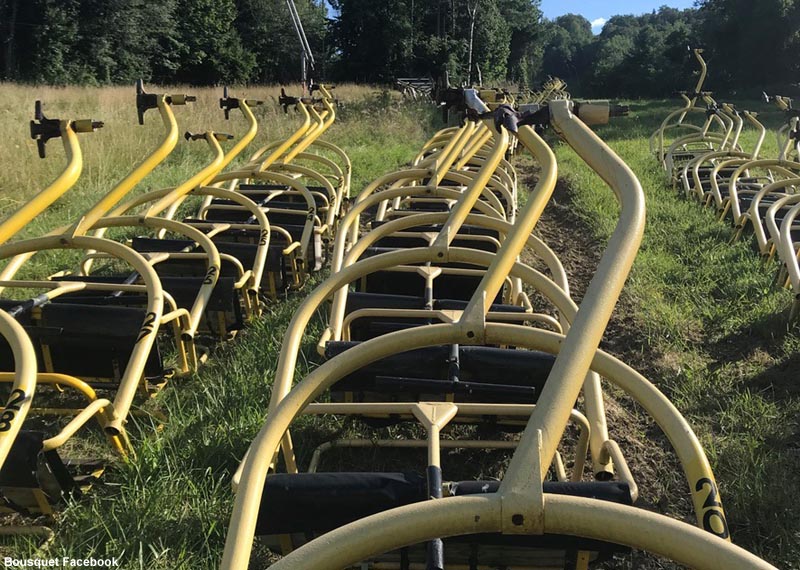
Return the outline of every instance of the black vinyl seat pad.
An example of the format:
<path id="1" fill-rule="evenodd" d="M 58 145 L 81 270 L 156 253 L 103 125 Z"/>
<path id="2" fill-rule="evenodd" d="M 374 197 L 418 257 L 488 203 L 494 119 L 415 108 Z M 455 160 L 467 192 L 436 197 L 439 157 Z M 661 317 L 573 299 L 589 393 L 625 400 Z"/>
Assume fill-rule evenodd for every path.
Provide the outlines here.
<path id="1" fill-rule="evenodd" d="M 357 284 L 357 289 L 364 292 L 394 295 L 421 296 L 425 294 L 426 279 L 414 271 L 397 271 L 389 269 L 375 271 L 360 278 Z M 445 272 L 433 279 L 433 298 L 450 299 L 464 301 L 469 301 L 481 283 L 486 268 L 464 263 L 442 263 L 436 267 L 459 269 L 476 269 L 479 273 L 471 274 L 454 274 Z M 397 251 L 397 248 L 369 247 L 360 258 L 360 260 L 385 253 Z M 505 288 L 503 286 L 492 301 L 494 305 L 502 302 Z"/>
<path id="2" fill-rule="evenodd" d="M 462 225 L 458 230 L 457 235 L 478 236 L 485 236 L 492 237 L 499 240 L 501 236 L 499 232 L 490 228 L 472 225 Z M 419 225 L 404 229 L 403 232 L 433 232 L 438 233 L 443 229 L 443 224 L 433 224 L 431 225 Z M 376 229 L 389 222 L 389 220 L 375 221 L 370 222 L 370 229 Z"/>
<path id="3" fill-rule="evenodd" d="M 215 236 L 213 241 L 219 253 L 229 255 L 239 260 L 245 270 L 255 268 L 258 245 L 251 243 L 242 243 L 232 239 L 228 241 L 221 236 Z M 193 241 L 178 239 L 156 239 L 137 237 L 133 239 L 133 248 L 142 252 L 178 252 L 187 248 L 197 251 L 193 246 Z M 190 275 L 205 276 L 206 264 L 203 259 L 189 260 L 176 259 L 163 262 L 155 265 L 156 271 L 161 275 L 185 276 Z M 285 271 L 283 251 L 284 246 L 277 244 L 269 246 L 264 268 L 261 285 L 267 285 L 267 272 L 282 275 Z M 234 265 L 223 259 L 220 270 L 220 278 L 228 277 L 232 280 L 231 285 L 228 289 L 232 291 L 232 283 L 239 279 L 239 275 Z M 215 290 L 222 287 L 219 283 Z"/>
<path id="4" fill-rule="evenodd" d="M 345 312 L 346 316 L 361 309 L 425 310 L 427 300 L 423 297 L 361 292 L 348 292 Z M 353 321 L 350 326 L 350 340 L 367 340 L 393 331 L 429 324 L 430 319 L 392 315 L 393 316 L 379 316 L 361 317 Z M 469 301 L 446 299 L 433 299 L 431 305 L 432 310 L 464 310 Z M 490 306 L 490 312 L 517 313 L 522 314 L 526 312 L 524 308 L 516 305 L 494 304 Z"/>
<path id="5" fill-rule="evenodd" d="M 163 289 L 169 293 L 179 308 L 190 309 L 194 304 L 205 279 L 205 263 L 200 260 L 187 260 L 188 263 L 174 263 L 166 262 L 156 266 Z M 202 317 L 201 329 L 211 330 L 216 334 L 221 334 L 226 331 L 218 331 L 216 315 L 209 319 L 210 313 L 225 313 L 225 330 L 240 330 L 244 325 L 244 317 L 240 299 L 235 289 L 236 280 L 230 271 L 223 270 L 224 275 L 219 276 Z M 143 308 L 147 305 L 147 296 L 143 294 L 88 290 L 56 297 L 53 302 L 57 304 L 90 304 L 100 306 L 121 306 Z M 117 275 L 100 277 L 68 276 L 62 279 L 66 280 L 124 284 L 130 275 Z M 193 273 L 198 276 L 184 276 Z"/>
<path id="6" fill-rule="evenodd" d="M 441 345 L 413 350 L 393 355 L 374 362 L 342 378 L 332 388 L 332 392 L 364 392 L 388 394 L 454 394 L 456 401 L 473 401 L 491 403 L 534 403 L 545 384 L 555 361 L 555 356 L 543 352 L 478 346 L 456 345 Z M 326 344 L 325 356 L 330 359 L 357 345 L 354 341 L 333 341 Z"/>
<path id="7" fill-rule="evenodd" d="M 344 473 L 318 473 L 276 474 L 268 476 L 264 488 L 256 529 L 257 536 L 302 533 L 323 533 L 340 527 L 365 517 L 399 507 L 428 500 L 425 477 L 413 472 L 379 473 L 348 472 Z M 558 535 L 529 536 L 523 535 L 482 534 L 454 538 L 450 540 L 518 547 L 599 551 L 626 551 L 626 547 L 594 540 Z M 544 482 L 544 493 L 582 497 L 630 506 L 632 502 L 628 485 L 620 482 Z M 496 492 L 500 486 L 498 481 L 467 481 L 450 484 L 451 496 L 463 496 Z"/>
<path id="8" fill-rule="evenodd" d="M 84 303 L 62 303 L 50 302 L 40 307 L 41 319 L 36 321 L 30 319 L 29 313 L 24 313 L 19 320 L 32 340 L 37 357 L 39 369 L 43 372 L 47 369 L 42 347 L 47 345 L 54 371 L 82 378 L 104 378 L 118 380 L 124 371 L 133 350 L 138 340 L 143 324 L 148 316 L 144 308 Z M 155 344 L 148 356 L 145 366 L 145 377 L 160 377 L 164 372 L 162 358 Z M 0 370 L 14 370 L 13 356 L 7 342 L 1 341 L 0 346 Z M 0 308 L 7 309 L 17 305 L 19 301 L 1 300 Z"/>
<path id="9" fill-rule="evenodd" d="M 16 437 L 0 472 L 0 494 L 10 508 L 22 511 L 28 506 L 37 507 L 34 497 L 24 495 L 24 490 L 42 489 L 51 503 L 55 503 L 65 496 L 78 496 L 80 492 L 67 468 L 56 451 L 43 451 L 44 433 L 39 431 L 21 430 Z"/>
<path id="10" fill-rule="evenodd" d="M 298 216 L 278 219 L 278 214 L 270 214 L 270 225 L 273 230 L 270 234 L 270 239 L 267 258 L 265 266 L 267 271 L 274 272 L 282 271 L 284 267 L 284 261 L 283 250 L 290 244 L 284 234 L 274 229 L 278 227 L 286 231 L 293 242 L 302 243 L 305 227 L 302 223 L 298 223 Z M 221 253 L 229 253 L 241 260 L 245 268 L 253 267 L 256 245 L 261 238 L 261 231 L 259 226 L 253 222 L 254 230 L 240 229 L 226 231 L 212 238 Z M 246 216 L 236 216 L 236 212 L 209 210 L 205 219 L 187 219 L 183 221 L 188 224 L 197 223 L 219 222 L 246 223 L 250 219 Z M 306 262 L 313 267 L 317 257 L 323 258 L 322 243 L 322 237 L 315 232 L 311 237 L 314 247 L 308 247 Z M 240 249 L 245 245 L 250 246 L 252 250 Z M 228 250 L 224 248 L 236 247 L 238 245 L 239 249 Z"/>

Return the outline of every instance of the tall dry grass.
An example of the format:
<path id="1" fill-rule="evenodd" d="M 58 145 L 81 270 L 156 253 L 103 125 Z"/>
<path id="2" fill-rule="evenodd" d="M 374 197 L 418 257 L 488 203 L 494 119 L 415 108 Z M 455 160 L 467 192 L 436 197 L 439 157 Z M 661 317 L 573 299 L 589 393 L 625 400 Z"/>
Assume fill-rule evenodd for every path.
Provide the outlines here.
<path id="1" fill-rule="evenodd" d="M 134 87 L 52 87 L 0 83 L 0 217 L 5 217 L 38 192 L 57 176 L 66 162 L 60 139 L 48 142 L 46 160 L 38 159 L 35 142 L 30 138 L 29 122 L 33 117 L 34 101 L 38 99 L 44 103 L 44 113 L 51 118 L 72 119 L 91 118 L 103 121 L 106 126 L 97 132 L 79 135 L 84 161 L 83 173 L 77 185 L 21 233 L 21 237 L 30 237 L 75 219 L 118 181 L 159 142 L 163 134 L 162 124 L 155 110 L 147 112 L 144 127 L 137 124 Z M 325 138 L 353 152 L 355 183 L 365 181 L 403 161 L 424 138 L 426 120 L 415 120 L 413 113 L 391 111 L 390 106 L 398 101 L 397 95 L 384 92 L 374 86 L 340 85 L 333 91 L 341 104 L 336 123 Z M 201 132 L 209 129 L 241 136 L 247 124 L 236 110 L 228 122 L 217 105 L 223 89 L 170 86 L 147 88 L 154 92 L 190 93 L 197 96 L 197 103 L 174 108 L 181 131 Z M 285 137 L 299 125 L 299 116 L 291 110 L 286 115 L 276 101 L 281 91 L 277 85 L 230 89 L 233 96 L 263 99 L 265 104 L 255 109 L 259 124 L 259 134 L 245 155 L 267 142 Z M 174 185 L 188 178 L 211 158 L 205 143 L 181 141 L 170 157 L 137 187 L 138 192 Z M 300 94 L 299 87 L 287 90 L 292 94 Z M 380 129 L 375 129 L 375 120 L 382 123 Z M 420 111 L 427 118 L 429 111 Z"/>

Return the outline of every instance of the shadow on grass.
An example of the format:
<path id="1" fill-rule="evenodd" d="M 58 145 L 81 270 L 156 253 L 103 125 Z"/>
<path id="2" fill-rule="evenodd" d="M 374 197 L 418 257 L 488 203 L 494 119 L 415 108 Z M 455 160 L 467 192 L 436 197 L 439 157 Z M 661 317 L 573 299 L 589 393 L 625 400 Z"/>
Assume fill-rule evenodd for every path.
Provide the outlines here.
<path id="1" fill-rule="evenodd" d="M 777 401 L 800 397 L 800 382 L 798 382 L 797 371 L 800 370 L 800 354 L 793 354 L 788 358 L 779 362 L 763 371 L 752 378 L 749 382 L 750 387 L 757 390 L 763 394 L 771 394 L 773 399 Z"/>

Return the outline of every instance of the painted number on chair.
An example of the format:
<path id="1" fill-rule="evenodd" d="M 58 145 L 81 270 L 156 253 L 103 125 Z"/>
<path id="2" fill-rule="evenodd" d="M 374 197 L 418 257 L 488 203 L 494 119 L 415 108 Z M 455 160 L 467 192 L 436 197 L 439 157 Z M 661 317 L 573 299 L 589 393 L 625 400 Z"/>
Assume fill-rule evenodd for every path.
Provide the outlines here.
<path id="1" fill-rule="evenodd" d="M 726 519 L 721 507 L 721 503 L 717 500 L 718 494 L 718 490 L 716 484 L 709 478 L 701 478 L 697 483 L 695 488 L 697 492 L 701 492 L 706 485 L 709 489 L 709 493 L 703 505 L 704 512 L 703 519 L 703 529 L 721 538 L 726 539 L 729 537 L 729 531 Z"/>
<path id="2" fill-rule="evenodd" d="M 21 404 L 26 400 L 27 396 L 23 390 L 19 389 L 14 389 L 11 393 L 8 402 L 5 407 L 4 411 L 0 415 L 0 433 L 9 431 L 17 414 L 20 410 Z"/>
<path id="3" fill-rule="evenodd" d="M 219 268 L 213 265 L 209 266 L 209 267 L 203 282 L 204 285 L 214 285 L 216 278 Z"/>
<path id="4" fill-rule="evenodd" d="M 146 314 L 142 327 L 136 341 L 138 343 L 152 333 L 154 328 L 154 324 L 156 319 L 156 315 L 153 311 Z"/>

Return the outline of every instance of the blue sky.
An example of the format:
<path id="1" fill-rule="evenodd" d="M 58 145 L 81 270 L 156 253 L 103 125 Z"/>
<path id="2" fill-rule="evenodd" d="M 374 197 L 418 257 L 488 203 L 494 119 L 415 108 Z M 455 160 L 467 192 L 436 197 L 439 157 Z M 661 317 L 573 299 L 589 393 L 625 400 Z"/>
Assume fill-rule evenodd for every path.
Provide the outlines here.
<path id="1" fill-rule="evenodd" d="M 553 19 L 563 14 L 574 13 L 582 15 L 592 22 L 594 32 L 599 33 L 604 22 L 613 15 L 628 14 L 633 14 L 637 15 L 650 12 L 664 5 L 675 8 L 681 9 L 693 7 L 695 0 L 619 0 L 615 1 L 601 0 L 541 0 L 541 8 L 545 16 L 549 19 Z M 330 5 L 328 5 L 329 14 L 333 13 Z"/>
<path id="2" fill-rule="evenodd" d="M 664 5 L 680 9 L 689 8 L 694 5 L 694 0 L 675 0 L 671 1 L 659 0 L 622 0 L 618 1 L 598 0 L 542 0 L 541 9 L 548 20 L 567 13 L 581 14 L 593 23 L 593 31 L 598 34 L 603 24 L 610 16 L 621 14 L 641 14 L 650 12 Z"/>

